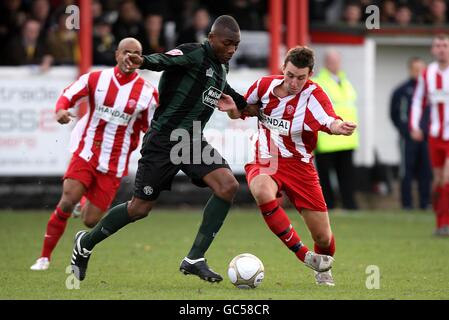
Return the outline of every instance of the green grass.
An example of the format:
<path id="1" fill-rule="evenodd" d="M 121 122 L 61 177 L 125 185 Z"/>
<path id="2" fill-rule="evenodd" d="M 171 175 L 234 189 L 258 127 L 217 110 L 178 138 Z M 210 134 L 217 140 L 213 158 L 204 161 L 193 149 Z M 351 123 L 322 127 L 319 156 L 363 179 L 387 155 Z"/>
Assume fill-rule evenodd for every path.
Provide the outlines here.
<path id="1" fill-rule="evenodd" d="M 331 221 L 336 238 L 337 252 L 333 272 L 336 282 L 335 288 L 321 287 L 315 285 L 312 271 L 301 264 L 296 258 L 268 229 L 256 210 L 233 210 L 206 256 L 213 270 L 225 275 L 229 261 L 237 254 L 247 252 L 257 255 L 265 265 L 265 278 L 260 287 L 254 290 L 238 290 L 227 279 L 219 284 L 209 284 L 195 277 L 182 275 L 178 270 L 179 262 L 189 250 L 200 221 L 200 211 L 172 210 L 155 210 L 150 217 L 129 225 L 96 247 L 90 262 L 88 273 L 79 290 L 68 290 L 65 285 L 68 275 L 65 271 L 70 259 L 73 235 L 83 227 L 80 220 L 70 219 L 66 232 L 55 251 L 50 269 L 44 272 L 33 272 L 28 269 L 40 253 L 42 240 L 49 212 L 0 212 L 0 299 L 239 299 L 449 299 L 449 276 L 447 270 L 449 259 L 449 239 L 438 239 L 431 236 L 434 225 L 434 218 L 430 212 L 418 212 L 407 214 L 399 212 L 361 212 L 353 214 L 331 214 Z M 368 265 L 377 265 L 380 269 L 380 289 L 368 290 L 365 285 L 368 276 L 365 272 Z M 300 217 L 296 212 L 289 211 L 292 222 L 305 243 L 313 249 L 310 237 Z"/>

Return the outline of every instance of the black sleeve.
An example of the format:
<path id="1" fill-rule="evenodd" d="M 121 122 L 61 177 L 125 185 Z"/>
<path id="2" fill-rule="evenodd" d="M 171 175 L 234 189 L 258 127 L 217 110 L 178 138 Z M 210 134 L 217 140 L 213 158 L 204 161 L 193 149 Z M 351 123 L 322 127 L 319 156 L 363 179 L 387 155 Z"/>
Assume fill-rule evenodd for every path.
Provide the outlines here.
<path id="1" fill-rule="evenodd" d="M 398 90 L 395 90 L 392 95 L 390 102 L 390 117 L 394 125 L 397 129 L 400 129 L 400 101 L 399 97 Z"/>
<path id="2" fill-rule="evenodd" d="M 401 119 L 401 93 L 402 93 L 400 89 L 396 89 L 398 90 L 395 90 L 392 96 L 390 103 L 390 117 L 394 125 L 397 129 L 401 135 L 405 137 L 409 135 L 408 127 L 408 123 L 403 123 Z"/>
<path id="3" fill-rule="evenodd" d="M 224 93 L 231 96 L 236 104 L 239 111 L 243 110 L 247 105 L 246 99 L 241 95 L 234 90 L 234 89 L 230 87 L 228 83 L 226 83 L 226 85 L 224 89 Z"/>
<path id="4" fill-rule="evenodd" d="M 147 69 L 155 71 L 162 71 L 167 69 L 171 67 L 182 66 L 190 66 L 199 63 L 202 59 L 203 55 L 201 49 L 202 48 L 198 46 L 186 45 L 182 45 L 178 47 L 165 53 L 157 53 L 149 55 L 143 56 L 144 60 L 141 69 Z"/>

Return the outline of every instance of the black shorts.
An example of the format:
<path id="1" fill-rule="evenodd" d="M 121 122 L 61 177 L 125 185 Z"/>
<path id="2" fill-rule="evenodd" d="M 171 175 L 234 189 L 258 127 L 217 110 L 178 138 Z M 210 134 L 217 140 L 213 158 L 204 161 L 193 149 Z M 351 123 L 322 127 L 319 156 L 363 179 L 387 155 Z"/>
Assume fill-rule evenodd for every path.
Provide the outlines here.
<path id="1" fill-rule="evenodd" d="M 142 156 L 138 163 L 138 167 L 135 180 L 135 186 L 134 195 L 136 198 L 153 201 L 157 199 L 162 190 L 170 190 L 174 176 L 181 170 L 192 180 L 192 183 L 200 187 L 207 187 L 202 178 L 214 170 L 221 168 L 230 168 L 225 159 L 201 136 L 201 141 L 192 141 L 191 137 L 182 141 L 170 141 L 170 134 L 161 133 L 151 128 L 144 136 L 141 152 Z"/>

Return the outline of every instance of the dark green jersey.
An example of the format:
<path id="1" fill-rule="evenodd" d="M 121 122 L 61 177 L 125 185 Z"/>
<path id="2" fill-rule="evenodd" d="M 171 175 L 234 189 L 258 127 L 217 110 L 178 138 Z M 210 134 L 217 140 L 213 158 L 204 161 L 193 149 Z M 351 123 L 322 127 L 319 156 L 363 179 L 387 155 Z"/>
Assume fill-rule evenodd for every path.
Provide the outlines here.
<path id="1" fill-rule="evenodd" d="M 228 71 L 228 65 L 222 64 L 216 58 L 208 41 L 201 44 L 184 44 L 166 53 L 156 54 L 145 56 L 142 68 L 158 71 L 163 71 L 159 85 L 159 105 L 155 112 L 151 126 L 158 131 L 167 132 L 177 128 L 182 128 L 191 132 L 194 121 L 201 121 L 201 128 L 203 129 L 216 107 L 222 93 L 232 96 L 239 109 L 243 109 L 246 105 L 245 99 L 228 85 L 226 79 Z"/>

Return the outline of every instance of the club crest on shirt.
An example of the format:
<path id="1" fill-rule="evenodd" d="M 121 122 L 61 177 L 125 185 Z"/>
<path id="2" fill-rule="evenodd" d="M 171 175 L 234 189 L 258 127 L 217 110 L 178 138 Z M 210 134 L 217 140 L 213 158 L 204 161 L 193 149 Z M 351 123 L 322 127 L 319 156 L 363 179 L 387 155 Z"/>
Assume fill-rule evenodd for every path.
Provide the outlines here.
<path id="1" fill-rule="evenodd" d="M 286 111 L 288 115 L 290 115 L 294 112 L 295 108 L 295 107 L 291 105 L 287 105 L 286 107 Z"/>
<path id="2" fill-rule="evenodd" d="M 136 108 L 137 103 L 136 100 L 132 99 L 130 99 L 127 104 L 125 108 L 125 112 L 129 114 L 133 114 Z"/>
<path id="3" fill-rule="evenodd" d="M 128 102 L 128 106 L 132 108 L 135 108 L 136 102 L 137 104 L 136 100 L 132 99 L 131 98 Z"/>
<path id="4" fill-rule="evenodd" d="M 179 56 L 183 55 L 183 52 L 181 50 L 177 49 L 173 49 L 169 51 L 165 53 L 165 54 L 173 56 Z"/>
<path id="5" fill-rule="evenodd" d="M 209 77 L 213 77 L 214 69 L 213 71 L 212 67 L 211 67 L 207 69 L 206 72 L 206 76 Z"/>

